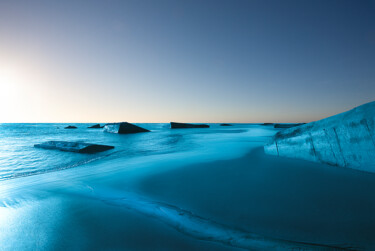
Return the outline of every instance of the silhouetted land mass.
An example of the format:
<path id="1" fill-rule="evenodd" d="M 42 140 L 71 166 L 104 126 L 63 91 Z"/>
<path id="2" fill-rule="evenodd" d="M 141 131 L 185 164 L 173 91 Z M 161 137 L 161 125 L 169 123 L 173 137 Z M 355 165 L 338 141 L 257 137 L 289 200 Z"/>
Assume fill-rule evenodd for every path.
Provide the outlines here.
<path id="1" fill-rule="evenodd" d="M 208 128 L 211 126 L 204 124 L 196 124 L 182 123 L 174 122 L 170 122 L 171 129 L 177 129 L 194 128 Z"/>
<path id="2" fill-rule="evenodd" d="M 88 127 L 88 128 L 97 129 L 105 127 L 100 125 L 100 124 L 96 124 Z"/>
<path id="3" fill-rule="evenodd" d="M 77 127 L 75 126 L 68 126 L 63 129 L 77 129 Z"/>
<path id="4" fill-rule="evenodd" d="M 305 124 L 306 123 L 284 123 L 286 124 L 282 123 L 276 123 L 275 125 L 274 123 L 274 128 L 290 128 L 298 126 Z"/>

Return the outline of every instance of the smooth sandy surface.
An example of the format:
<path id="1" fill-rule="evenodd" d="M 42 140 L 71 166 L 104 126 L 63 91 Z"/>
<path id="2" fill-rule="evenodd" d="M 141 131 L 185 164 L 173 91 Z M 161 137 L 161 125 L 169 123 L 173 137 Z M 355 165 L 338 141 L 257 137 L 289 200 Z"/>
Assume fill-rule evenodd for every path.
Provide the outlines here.
<path id="1" fill-rule="evenodd" d="M 203 138 L 194 145 L 188 141 L 183 143 L 185 151 L 141 156 L 134 158 L 108 158 L 71 169 L 3 181 L 0 185 L 0 250 L 196 250 L 292 250 L 330 250 L 334 247 L 374 250 L 375 246 L 373 235 L 375 231 L 375 198 L 373 194 L 375 187 L 375 174 L 309 162 L 264 155 L 262 147 L 275 131 L 266 127 L 253 126 L 249 131 L 234 133 L 184 134 L 183 137 Z"/>
<path id="2" fill-rule="evenodd" d="M 138 192 L 163 202 L 173 204 L 209 219 L 243 230 L 271 237 L 304 242 L 324 244 L 340 247 L 350 247 L 371 249 L 375 248 L 375 198 L 372 193 L 375 189 L 375 175 L 354 170 L 296 160 L 266 156 L 260 148 L 243 157 L 233 160 L 225 160 L 187 166 L 148 176 L 140 180 L 137 187 Z"/>

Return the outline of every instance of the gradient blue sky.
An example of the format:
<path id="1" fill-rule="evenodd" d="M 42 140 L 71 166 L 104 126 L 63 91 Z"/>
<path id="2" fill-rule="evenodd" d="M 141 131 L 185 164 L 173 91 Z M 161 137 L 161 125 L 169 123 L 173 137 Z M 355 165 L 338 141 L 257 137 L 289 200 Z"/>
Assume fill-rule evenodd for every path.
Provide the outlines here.
<path id="1" fill-rule="evenodd" d="M 167 122 L 172 121 L 201 122 L 308 122 L 338 113 L 375 99 L 375 1 L 317 1 L 282 1 L 278 0 L 218 1 L 179 1 L 175 0 L 129 1 L 11 1 L 1 0 L 0 5 L 0 122 L 109 122 L 118 121 L 141 122 Z"/>

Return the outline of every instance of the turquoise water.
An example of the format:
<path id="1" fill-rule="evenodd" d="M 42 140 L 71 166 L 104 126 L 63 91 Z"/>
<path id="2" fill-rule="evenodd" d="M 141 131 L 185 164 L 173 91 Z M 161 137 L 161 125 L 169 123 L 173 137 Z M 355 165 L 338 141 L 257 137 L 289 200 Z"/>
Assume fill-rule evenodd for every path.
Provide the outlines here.
<path id="1" fill-rule="evenodd" d="M 218 135 L 236 133 L 244 133 L 251 125 L 240 125 L 241 129 L 237 128 L 222 128 L 215 124 L 210 129 L 180 130 L 169 130 L 169 124 L 137 124 L 152 131 L 153 133 L 128 135 L 120 135 L 107 133 L 103 133 L 103 129 L 87 129 L 91 124 L 70 124 L 79 127 L 76 129 L 64 129 L 68 124 L 5 124 L 0 124 L 0 180 L 3 180 L 61 170 L 79 167 L 94 161 L 104 161 L 110 159 L 119 158 L 123 159 L 151 155 L 157 155 L 176 152 L 182 152 L 188 150 L 194 150 L 199 144 L 205 140 L 205 135 Z M 45 141 L 58 140 L 84 142 L 116 146 L 114 150 L 90 155 L 40 149 L 34 148 L 34 144 L 45 142 Z"/>
<path id="2" fill-rule="evenodd" d="M 160 204 L 136 194 L 132 185 L 139 177 L 152 176 L 152 173 L 197 163 L 203 163 L 215 160 L 239 157 L 255 146 L 259 146 L 275 133 L 275 129 L 249 124 L 238 124 L 231 127 L 221 127 L 217 124 L 210 124 L 211 128 L 171 130 L 168 124 L 136 124 L 152 131 L 151 132 L 128 135 L 106 133 L 101 129 L 88 129 L 89 124 L 74 124 L 78 129 L 62 129 L 68 124 L 0 124 L 0 250 L 89 250 L 113 248 L 117 250 L 173 250 L 177 249 L 198 250 L 230 250 L 219 244 L 207 244 L 200 242 L 201 238 L 223 238 L 216 235 L 217 230 L 224 231 L 220 225 L 193 217 L 191 213 L 172 205 Z M 82 154 L 34 148 L 34 144 L 50 140 L 78 141 L 116 146 L 113 150 L 95 154 Z M 120 202 L 121 213 L 95 201 L 110 200 L 118 195 L 128 197 L 127 202 Z M 121 228 L 106 234 L 102 234 L 103 229 L 97 226 L 98 231 L 81 229 L 97 224 L 107 227 Z M 214 229 L 212 233 L 201 232 L 201 227 L 195 228 L 200 225 Z M 141 225 L 143 230 L 135 236 L 123 237 L 130 231 L 139 231 Z M 108 213 L 118 215 L 109 217 L 105 223 L 97 223 L 103 217 L 108 217 Z M 196 240 L 186 237 L 197 231 L 198 235 Z M 143 236 L 148 236 L 148 242 L 152 246 L 144 246 Z M 172 228 L 185 229 L 183 234 L 176 232 Z M 92 191 L 103 194 L 104 198 L 93 195 Z M 161 222 L 156 223 L 149 218 L 159 218 Z M 147 218 L 135 216 L 140 213 L 146 214 Z M 92 209 L 100 214 L 95 216 L 91 214 Z M 165 210 L 172 210 L 170 214 L 164 215 Z M 174 213 L 182 219 L 173 218 Z M 166 224 L 174 227 L 166 229 Z M 88 201 L 84 198 L 96 198 Z M 115 240 L 107 241 L 115 236 Z M 129 249 L 129 244 L 135 246 Z M 105 236 L 104 240 L 98 236 Z M 90 220 L 85 218 L 90 215 Z"/>
<path id="3" fill-rule="evenodd" d="M 214 250 L 327 250 L 364 249 L 373 250 L 375 243 L 372 236 L 375 229 L 375 199 L 371 191 L 375 190 L 374 175 L 348 169 L 263 155 L 261 147 L 279 130 L 272 127 L 253 124 L 235 124 L 231 127 L 223 127 L 212 123 L 210 128 L 170 130 L 168 124 L 137 124 L 152 132 L 129 135 L 107 134 L 101 129 L 88 129 L 89 124 L 74 124 L 78 129 L 62 129 L 68 124 L 0 124 L 0 250 Z M 82 154 L 34 148 L 34 144 L 51 140 L 80 141 L 91 143 L 114 145 L 115 149 L 96 154 Z"/>

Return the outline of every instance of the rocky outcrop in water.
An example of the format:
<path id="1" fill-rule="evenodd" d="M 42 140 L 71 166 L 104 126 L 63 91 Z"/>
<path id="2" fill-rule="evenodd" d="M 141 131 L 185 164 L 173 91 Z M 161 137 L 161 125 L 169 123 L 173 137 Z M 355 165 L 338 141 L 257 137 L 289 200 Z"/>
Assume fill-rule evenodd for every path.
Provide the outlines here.
<path id="1" fill-rule="evenodd" d="M 43 143 L 39 144 L 35 144 L 34 147 L 38 148 L 51 149 L 55 149 L 63 151 L 82 153 L 95 153 L 104 151 L 109 150 L 114 148 L 114 146 L 102 145 L 79 142 L 57 141 L 50 141 Z"/>
<path id="2" fill-rule="evenodd" d="M 91 129 L 97 129 L 105 127 L 100 125 L 100 124 L 97 124 L 87 127 Z"/>
<path id="3" fill-rule="evenodd" d="M 279 156 L 295 158 L 324 163 L 368 171 L 375 173 L 375 102 L 371 102 L 355 108 L 349 111 L 321 120 L 278 132 L 273 138 L 271 142 L 264 147 L 265 153 Z"/>
<path id="4" fill-rule="evenodd" d="M 274 123 L 274 128 L 290 128 L 298 126 L 305 124 L 306 123 L 276 123 L 275 125 Z"/>
<path id="5" fill-rule="evenodd" d="M 221 124 L 219 125 L 221 126 L 232 126 L 232 124 L 223 123 Z"/>
<path id="6" fill-rule="evenodd" d="M 208 128 L 211 126 L 204 124 L 194 124 L 184 123 L 170 122 L 171 129 L 177 129 L 194 128 Z"/>
<path id="7" fill-rule="evenodd" d="M 113 123 L 107 124 L 104 126 L 104 130 L 105 132 L 123 134 L 129 134 L 145 132 L 151 132 L 148 130 L 143 128 L 132 124 L 127 122 L 123 122 L 119 123 Z"/>
<path id="8" fill-rule="evenodd" d="M 77 127 L 75 126 L 68 126 L 63 129 L 77 129 Z"/>

